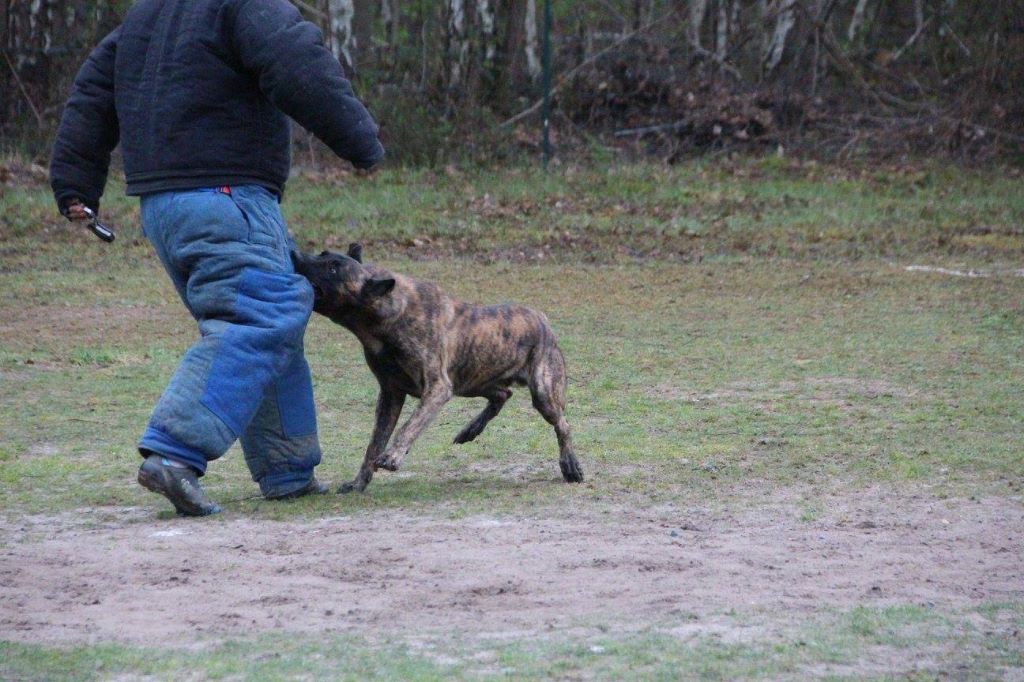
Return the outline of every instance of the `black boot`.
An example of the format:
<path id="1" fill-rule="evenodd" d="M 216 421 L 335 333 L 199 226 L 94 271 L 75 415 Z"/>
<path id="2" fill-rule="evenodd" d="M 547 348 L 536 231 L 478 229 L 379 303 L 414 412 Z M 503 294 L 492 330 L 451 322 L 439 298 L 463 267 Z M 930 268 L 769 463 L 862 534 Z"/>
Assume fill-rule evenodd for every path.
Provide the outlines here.
<path id="1" fill-rule="evenodd" d="M 265 499 L 272 500 L 285 500 L 297 498 L 312 494 L 324 494 L 330 491 L 330 486 L 317 480 L 316 478 L 312 478 L 308 484 L 297 490 L 281 495 L 267 495 Z"/>
<path id="2" fill-rule="evenodd" d="M 165 496 L 174 506 L 178 514 L 189 516 L 204 516 L 221 512 L 221 507 L 208 499 L 198 481 L 198 477 L 192 468 L 167 464 L 161 455 L 153 454 L 148 456 L 139 469 L 138 482 L 147 489 Z"/>

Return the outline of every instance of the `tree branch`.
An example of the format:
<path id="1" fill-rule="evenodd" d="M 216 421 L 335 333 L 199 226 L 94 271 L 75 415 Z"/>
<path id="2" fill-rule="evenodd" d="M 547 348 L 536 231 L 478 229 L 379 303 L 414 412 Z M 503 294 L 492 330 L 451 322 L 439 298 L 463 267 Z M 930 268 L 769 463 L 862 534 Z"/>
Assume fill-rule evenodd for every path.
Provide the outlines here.
<path id="1" fill-rule="evenodd" d="M 842 73 L 853 80 L 857 87 L 873 99 L 880 105 L 887 109 L 896 108 L 907 110 L 926 110 L 927 106 L 913 103 L 884 91 L 871 86 L 857 68 L 843 52 L 829 26 L 818 18 L 811 16 L 801 1 L 796 5 L 810 23 L 819 31 L 826 54 L 835 67 Z"/>
<path id="2" fill-rule="evenodd" d="M 2 53 L 19 88 L 25 100 L 28 104 L 36 119 L 39 127 L 42 129 L 45 125 L 42 116 L 29 95 L 13 63 L 5 50 Z"/>
<path id="3" fill-rule="evenodd" d="M 612 44 L 596 53 L 565 73 L 559 76 L 558 81 L 551 89 L 552 96 L 558 92 L 580 71 L 608 53 L 613 51 L 632 39 L 656 26 L 676 12 L 672 11 L 627 34 Z M 543 105 L 543 97 L 528 107 L 501 123 L 498 127 L 507 127 L 514 124 L 536 112 Z"/>
<path id="4" fill-rule="evenodd" d="M 292 0 L 293 4 L 321 20 L 327 20 L 328 16 L 327 14 L 315 7 L 302 0 Z"/>

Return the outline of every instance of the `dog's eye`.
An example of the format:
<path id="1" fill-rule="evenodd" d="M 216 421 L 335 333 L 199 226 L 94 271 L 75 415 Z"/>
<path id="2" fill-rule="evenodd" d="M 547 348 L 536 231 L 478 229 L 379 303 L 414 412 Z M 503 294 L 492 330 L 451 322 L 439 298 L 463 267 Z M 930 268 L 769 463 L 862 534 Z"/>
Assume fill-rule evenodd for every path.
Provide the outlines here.
<path id="1" fill-rule="evenodd" d="M 338 268 L 337 264 L 333 264 L 329 267 L 328 271 L 330 275 L 335 276 L 338 274 Z"/>

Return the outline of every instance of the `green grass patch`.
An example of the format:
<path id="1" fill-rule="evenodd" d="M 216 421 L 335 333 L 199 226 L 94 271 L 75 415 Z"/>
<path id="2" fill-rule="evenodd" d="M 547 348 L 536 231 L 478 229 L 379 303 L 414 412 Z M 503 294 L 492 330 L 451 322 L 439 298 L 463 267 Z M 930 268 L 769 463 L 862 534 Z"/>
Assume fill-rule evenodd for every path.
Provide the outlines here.
<path id="1" fill-rule="evenodd" d="M 876 608 L 861 607 L 768 625 L 764 614 L 723 614 L 704 624 L 687 617 L 645 625 L 633 631 L 613 631 L 599 624 L 581 623 L 568 632 L 554 631 L 542 637 L 452 637 L 436 631 L 412 637 L 399 633 L 389 642 L 371 642 L 358 636 L 318 635 L 315 639 L 276 632 L 255 638 L 208 641 L 188 650 L 111 644 L 68 647 L 0 642 L 0 675 L 6 679 L 73 680 L 112 680 L 121 678 L 247 680 L 322 679 L 354 680 L 377 679 L 423 680 L 504 678 L 513 679 L 777 680 L 782 679 L 939 679 L 962 676 L 967 669 L 973 679 L 998 679 L 1024 667 L 1018 636 L 1024 617 L 1020 605 L 988 604 L 972 611 L 945 611 L 910 605 Z"/>
<path id="2" fill-rule="evenodd" d="M 453 295 L 480 302 L 520 301 L 549 314 L 570 367 L 569 416 L 589 481 L 584 487 L 559 484 L 554 437 L 520 390 L 477 442 L 457 448 L 449 440 L 482 406 L 476 401 L 456 399 L 414 447 L 402 474 L 378 476 L 368 494 L 292 505 L 259 505 L 238 451 L 214 465 L 205 485 L 232 510 L 276 516 L 374 508 L 441 508 L 452 514 L 558 507 L 626 499 L 639 504 L 720 496 L 755 478 L 771 488 L 831 480 L 835 485 L 924 484 L 950 492 L 1002 494 L 1023 476 L 1024 278 L 1007 275 L 971 279 L 902 270 L 889 256 L 931 262 L 967 257 L 995 272 L 1021 266 L 1024 250 L 954 244 L 957 230 L 1015 235 L 1024 217 L 1020 180 L 992 173 L 932 168 L 892 175 L 767 162 L 732 166 L 570 168 L 548 175 L 520 169 L 468 171 L 386 171 L 368 181 L 292 182 L 284 207 L 301 244 L 369 242 L 368 258 L 438 283 Z M 10 228 L 0 239 L 0 421 L 7 439 L 0 460 L 0 490 L 12 509 L 36 511 L 96 504 L 144 504 L 151 500 L 128 483 L 137 460 L 134 443 L 179 357 L 197 333 L 138 228 L 138 207 L 114 191 L 106 205 L 122 236 L 110 247 L 54 217 L 44 188 L 12 188 L 0 200 Z M 325 457 L 321 476 L 336 482 L 352 477 L 371 431 L 376 387 L 353 336 L 317 317 L 307 333 Z"/>
<path id="3" fill-rule="evenodd" d="M 399 250 L 409 254 L 456 254 L 491 259 L 615 262 L 637 258 L 678 259 L 766 256 L 803 260 L 918 257 L 967 258 L 977 262 L 1019 262 L 1024 253 L 1024 196 L 1021 179 L 998 169 L 980 171 L 940 165 L 911 168 L 842 168 L 768 159 L 724 163 L 705 161 L 666 167 L 651 164 L 583 167 L 572 165 L 548 174 L 532 168 L 449 169 L 444 171 L 389 168 L 367 179 L 341 175 L 297 177 L 290 183 L 283 209 L 301 245 L 314 248 L 358 239 L 368 244 L 367 256 L 375 260 Z M 88 269 L 101 276 L 148 255 L 140 230 L 137 201 L 123 196 L 121 186 L 113 182 L 104 203 L 104 217 L 117 228 L 121 240 L 116 248 L 66 249 L 68 244 L 92 243 L 85 229 L 70 226 L 56 214 L 48 192 L 43 186 L 11 188 L 0 196 L 0 212 L 5 222 L 4 268 L 29 266 L 41 252 L 49 252 L 60 269 Z M 124 246 L 132 247 L 126 264 Z"/>

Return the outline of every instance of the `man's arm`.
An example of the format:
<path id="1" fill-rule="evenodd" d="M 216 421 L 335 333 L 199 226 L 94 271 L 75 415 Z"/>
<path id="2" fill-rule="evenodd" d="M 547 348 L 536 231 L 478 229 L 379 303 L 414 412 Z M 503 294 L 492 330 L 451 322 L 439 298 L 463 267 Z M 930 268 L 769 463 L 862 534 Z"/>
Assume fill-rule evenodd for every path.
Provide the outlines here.
<path id="1" fill-rule="evenodd" d="M 356 98 L 339 62 L 325 46 L 319 28 L 303 19 L 295 7 L 285 0 L 238 0 L 229 36 L 242 65 L 258 77 L 261 90 L 273 104 L 319 138 L 337 154 L 363 169 L 372 167 L 383 157 L 384 151 L 378 139 L 378 127 L 362 103 Z"/>
<path id="2" fill-rule="evenodd" d="M 68 216 L 70 205 L 78 200 L 96 212 L 106 183 L 111 154 L 119 139 L 119 129 L 114 100 L 114 66 L 117 41 L 121 29 L 115 29 L 93 51 L 76 76 L 69 98 L 64 110 L 53 148 L 50 167 L 51 186 L 61 212 Z"/>

